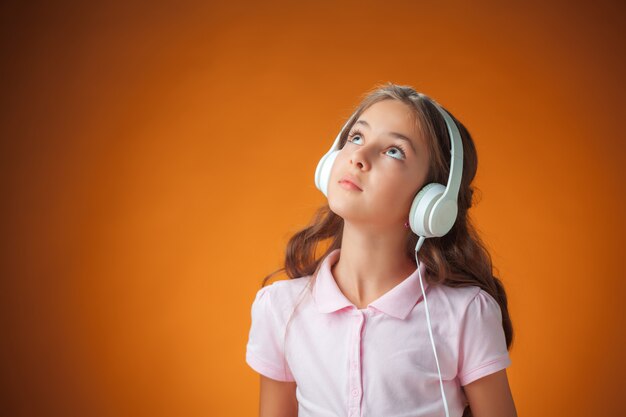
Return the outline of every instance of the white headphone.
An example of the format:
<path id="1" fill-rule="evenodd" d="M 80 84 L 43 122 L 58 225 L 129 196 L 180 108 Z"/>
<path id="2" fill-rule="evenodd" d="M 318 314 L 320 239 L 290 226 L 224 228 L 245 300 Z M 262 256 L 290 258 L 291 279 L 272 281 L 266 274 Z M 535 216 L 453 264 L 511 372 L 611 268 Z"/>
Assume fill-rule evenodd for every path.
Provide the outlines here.
<path id="1" fill-rule="evenodd" d="M 426 238 L 443 236 L 449 232 L 455 223 L 459 209 L 457 203 L 463 168 L 463 150 L 461 137 L 457 125 L 448 113 L 434 100 L 418 92 L 417 95 L 427 100 L 435 106 L 445 120 L 451 144 L 451 156 L 450 171 L 447 186 L 437 183 L 430 183 L 422 187 L 414 198 L 410 209 L 409 218 L 410 227 L 419 237 L 415 250 L 415 254 L 426 312 L 429 333 L 439 374 L 440 384 L 446 416 L 449 416 L 447 404 L 443 387 L 442 379 L 431 327 L 427 301 L 423 285 L 417 254 Z M 327 198 L 331 169 L 340 150 L 338 146 L 345 129 L 355 115 L 354 113 L 344 125 L 330 149 L 319 161 L 315 173 L 315 185 Z"/>
<path id="2" fill-rule="evenodd" d="M 451 142 L 451 162 L 447 186 L 437 183 L 430 183 L 421 188 L 414 198 L 409 212 L 409 223 L 412 231 L 420 237 L 416 250 L 418 251 L 425 238 L 444 236 L 454 225 L 458 212 L 457 202 L 463 167 L 463 148 L 460 133 L 455 123 L 448 113 L 434 100 L 427 98 L 437 109 L 444 118 Z M 319 161 L 315 173 L 315 186 L 328 198 L 328 185 L 332 167 L 337 156 L 340 151 L 339 146 L 340 139 L 346 127 L 354 117 L 354 113 L 344 125 L 330 149 Z M 418 93 L 422 98 L 427 96 Z"/>

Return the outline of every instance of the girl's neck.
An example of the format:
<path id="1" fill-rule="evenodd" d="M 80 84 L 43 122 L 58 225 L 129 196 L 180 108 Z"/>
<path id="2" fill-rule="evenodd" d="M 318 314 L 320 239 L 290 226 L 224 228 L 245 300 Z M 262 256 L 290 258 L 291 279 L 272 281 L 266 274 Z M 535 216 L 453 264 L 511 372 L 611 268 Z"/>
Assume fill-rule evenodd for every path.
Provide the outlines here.
<path id="1" fill-rule="evenodd" d="M 414 261 L 406 256 L 406 241 L 408 231 L 402 226 L 396 229 L 387 228 L 384 233 L 357 227 L 346 222 L 344 226 L 339 259 L 332 267 L 331 271 L 340 290 L 349 300 L 359 308 L 364 308 L 370 303 L 375 300 L 400 283 L 415 271 L 416 266 Z"/>

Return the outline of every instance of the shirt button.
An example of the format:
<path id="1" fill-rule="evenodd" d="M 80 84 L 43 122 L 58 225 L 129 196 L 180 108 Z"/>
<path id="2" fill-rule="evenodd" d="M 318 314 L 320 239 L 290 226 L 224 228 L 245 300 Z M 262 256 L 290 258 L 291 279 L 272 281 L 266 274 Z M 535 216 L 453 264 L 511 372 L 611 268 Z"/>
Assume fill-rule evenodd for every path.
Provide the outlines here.
<path id="1" fill-rule="evenodd" d="M 359 391 L 358 389 L 354 389 L 352 392 L 353 397 L 357 397 L 359 395 Z"/>

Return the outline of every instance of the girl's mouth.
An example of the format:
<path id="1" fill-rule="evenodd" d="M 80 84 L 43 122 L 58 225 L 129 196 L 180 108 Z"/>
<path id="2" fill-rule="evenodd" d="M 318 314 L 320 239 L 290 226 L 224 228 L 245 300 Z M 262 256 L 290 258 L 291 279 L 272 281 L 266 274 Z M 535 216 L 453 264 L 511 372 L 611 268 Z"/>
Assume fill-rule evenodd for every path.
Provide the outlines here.
<path id="1" fill-rule="evenodd" d="M 351 182 L 347 180 L 342 180 L 338 183 L 345 189 L 362 191 L 360 188 Z"/>

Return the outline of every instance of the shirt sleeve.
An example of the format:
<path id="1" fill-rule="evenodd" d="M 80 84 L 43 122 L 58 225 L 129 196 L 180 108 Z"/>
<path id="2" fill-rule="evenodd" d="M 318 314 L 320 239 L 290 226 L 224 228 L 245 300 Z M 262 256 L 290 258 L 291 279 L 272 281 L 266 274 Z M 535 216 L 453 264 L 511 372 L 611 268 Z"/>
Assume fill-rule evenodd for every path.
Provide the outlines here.
<path id="1" fill-rule="evenodd" d="M 283 353 L 285 328 L 277 318 L 276 306 L 272 305 L 271 289 L 273 283 L 258 290 L 251 308 L 251 324 L 246 351 L 246 363 L 257 372 L 272 379 L 280 381 L 295 381 Z"/>
<path id="2" fill-rule="evenodd" d="M 496 300 L 488 293 L 481 289 L 468 305 L 468 306 L 461 324 L 460 334 L 459 363 L 458 376 L 462 387 L 480 378 L 505 368 L 512 364 L 508 353 L 502 321 L 501 309 Z"/>

